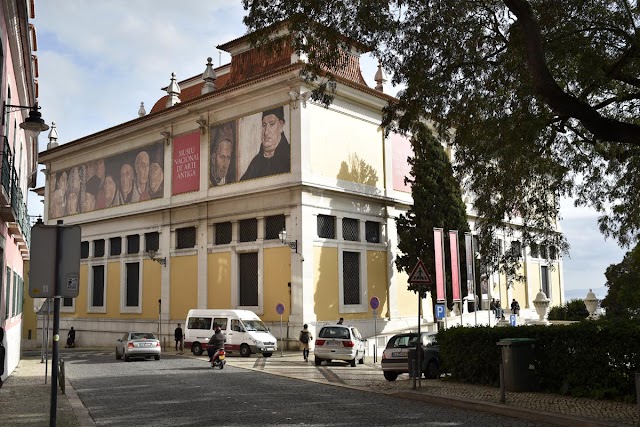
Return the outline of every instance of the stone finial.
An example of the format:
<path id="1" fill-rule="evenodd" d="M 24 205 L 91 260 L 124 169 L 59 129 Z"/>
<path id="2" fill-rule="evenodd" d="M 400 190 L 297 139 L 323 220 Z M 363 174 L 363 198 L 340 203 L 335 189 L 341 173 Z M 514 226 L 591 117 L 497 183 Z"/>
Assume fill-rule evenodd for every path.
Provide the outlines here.
<path id="1" fill-rule="evenodd" d="M 141 117 L 145 116 L 147 114 L 145 109 L 144 106 L 144 102 L 141 102 L 140 105 L 140 107 L 138 111 L 138 116 Z"/>
<path id="2" fill-rule="evenodd" d="M 166 104 L 167 108 L 175 105 L 181 102 L 179 97 L 181 90 L 176 80 L 176 74 L 172 72 L 171 77 L 171 81 L 169 86 L 167 90 L 169 97 Z"/>
<path id="3" fill-rule="evenodd" d="M 205 82 L 203 87 L 200 94 L 212 93 L 216 88 L 215 81 L 217 77 L 212 63 L 212 58 L 208 56 L 207 61 L 206 68 L 202 76 L 202 77 Z"/>
<path id="4" fill-rule="evenodd" d="M 47 149 L 50 149 L 58 146 L 57 138 L 58 140 L 58 135 L 55 122 L 52 122 L 51 129 L 50 127 L 50 131 L 48 134 L 49 143 L 47 145 Z"/>
<path id="5" fill-rule="evenodd" d="M 377 84 L 375 88 L 377 90 L 381 92 L 383 92 L 383 85 L 387 80 L 383 70 L 380 62 L 379 62 L 377 71 L 374 78 Z"/>

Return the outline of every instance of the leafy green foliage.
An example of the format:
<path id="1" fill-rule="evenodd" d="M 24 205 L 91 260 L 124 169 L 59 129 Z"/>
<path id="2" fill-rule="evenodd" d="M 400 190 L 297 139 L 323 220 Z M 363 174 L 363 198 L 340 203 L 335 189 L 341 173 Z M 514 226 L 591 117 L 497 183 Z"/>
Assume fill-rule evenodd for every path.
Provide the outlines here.
<path id="1" fill-rule="evenodd" d="M 548 319 L 551 320 L 576 321 L 580 321 L 586 319 L 589 315 L 588 311 L 584 302 L 582 299 L 573 299 L 566 304 L 559 306 L 554 306 L 549 310 Z"/>
<path id="2" fill-rule="evenodd" d="M 632 316 L 637 317 L 640 313 L 640 243 L 634 249 L 626 253 L 621 263 L 610 265 L 607 269 L 605 273 L 607 280 L 606 285 L 609 289 L 607 295 L 600 305 L 605 308 L 607 317 L 612 316 Z"/>
<path id="3" fill-rule="evenodd" d="M 431 130 L 424 125 L 414 125 L 414 135 L 412 142 L 415 156 L 407 160 L 411 167 L 410 176 L 405 179 L 412 187 L 413 204 L 407 213 L 399 215 L 396 221 L 399 242 L 398 249 L 403 253 L 396 258 L 396 266 L 399 271 L 411 272 L 419 258 L 423 261 L 431 275 L 433 284 L 428 288 L 423 285 L 409 284 L 409 289 L 415 292 L 420 292 L 424 298 L 426 291 L 431 291 L 432 301 L 435 305 L 436 298 L 435 287 L 435 263 L 433 227 L 442 228 L 445 234 L 445 253 L 449 254 L 449 240 L 447 230 L 458 230 L 459 238 L 459 260 L 464 261 L 464 233 L 469 231 L 465 207 L 461 195 L 460 185 L 453 175 L 452 167 L 441 144 L 433 137 Z M 452 297 L 450 275 L 448 275 L 448 288 L 447 297 L 450 302 Z M 451 271 L 451 257 L 446 256 L 446 271 Z M 461 268 L 461 273 L 465 273 L 467 269 Z M 466 273 L 460 280 L 463 284 Z"/>
<path id="4" fill-rule="evenodd" d="M 563 254 L 569 246 L 556 229 L 560 196 L 575 196 L 577 205 L 590 205 L 600 212 L 599 224 L 601 232 L 618 240 L 622 246 L 632 244 L 640 239 L 640 149 L 639 102 L 640 40 L 637 36 L 640 12 L 636 2 L 601 0 L 504 0 L 466 1 L 430 0 L 242 0 L 248 15 L 243 22 L 263 39 L 271 24 L 286 21 L 296 49 L 310 54 L 304 77 L 318 85 L 313 98 L 328 103 L 333 95 L 322 90 L 335 88 L 331 71 L 340 68 L 342 55 L 349 40 L 370 48 L 394 83 L 404 87 L 396 102 L 386 107 L 383 123 L 387 130 L 410 131 L 416 122 L 426 117 L 434 123 L 438 139 L 450 141 L 456 151 L 455 170 L 466 190 L 475 197 L 474 207 L 480 217 L 478 234 L 483 261 L 497 269 L 506 264 L 508 275 L 517 270 L 518 255 L 513 253 L 500 254 L 494 239 L 506 220 L 521 216 L 520 239 L 525 246 L 536 241 Z"/>

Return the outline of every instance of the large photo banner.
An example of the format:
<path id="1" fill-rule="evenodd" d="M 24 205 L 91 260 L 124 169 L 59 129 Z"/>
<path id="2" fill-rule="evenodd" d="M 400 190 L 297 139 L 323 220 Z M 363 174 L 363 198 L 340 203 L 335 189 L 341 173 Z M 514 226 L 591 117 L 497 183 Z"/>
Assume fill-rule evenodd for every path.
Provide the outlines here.
<path id="1" fill-rule="evenodd" d="M 172 194 L 175 195 L 199 190 L 200 174 L 200 131 L 190 133 L 174 137 L 173 142 L 173 159 L 172 182 Z"/>
<path id="2" fill-rule="evenodd" d="M 94 160 L 59 171 L 49 177 L 49 218 L 55 218 L 98 210 L 163 197 L 164 183 L 164 144 L 159 142 L 153 144 L 108 157 Z"/>

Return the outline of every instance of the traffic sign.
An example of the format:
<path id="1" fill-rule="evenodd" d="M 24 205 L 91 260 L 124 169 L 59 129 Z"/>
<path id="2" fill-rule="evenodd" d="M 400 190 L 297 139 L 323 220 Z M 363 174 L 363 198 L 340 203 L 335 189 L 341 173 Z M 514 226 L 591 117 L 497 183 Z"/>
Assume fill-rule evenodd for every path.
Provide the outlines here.
<path id="1" fill-rule="evenodd" d="M 422 261 L 423 260 L 419 260 L 416 264 L 409 277 L 408 282 L 411 283 L 425 284 L 430 285 L 432 284 L 432 280 L 428 272 L 426 267 Z"/>
<path id="2" fill-rule="evenodd" d="M 285 308 L 284 304 L 280 303 L 279 302 L 276 306 L 276 312 L 280 315 L 284 314 Z"/>
<path id="3" fill-rule="evenodd" d="M 379 306 L 380 302 L 378 298 L 375 296 L 373 297 L 372 297 L 370 301 L 370 305 L 373 310 L 376 310 Z"/>
<path id="4" fill-rule="evenodd" d="M 440 320 L 444 319 L 445 315 L 445 304 L 436 304 L 435 309 L 436 307 L 436 319 Z"/>

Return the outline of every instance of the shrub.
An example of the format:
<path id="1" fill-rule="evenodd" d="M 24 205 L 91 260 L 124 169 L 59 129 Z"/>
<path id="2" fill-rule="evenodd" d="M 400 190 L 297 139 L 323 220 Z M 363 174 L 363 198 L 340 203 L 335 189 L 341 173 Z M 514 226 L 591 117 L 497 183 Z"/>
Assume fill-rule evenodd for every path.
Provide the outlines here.
<path id="1" fill-rule="evenodd" d="M 555 306 L 550 309 L 548 317 L 549 320 L 580 321 L 586 319 L 589 315 L 583 300 L 579 299 L 571 299 L 568 303 L 561 306 Z"/>

